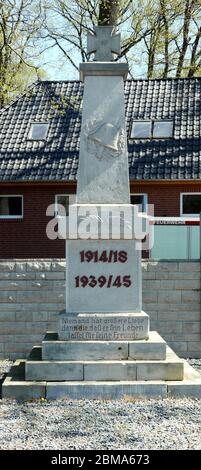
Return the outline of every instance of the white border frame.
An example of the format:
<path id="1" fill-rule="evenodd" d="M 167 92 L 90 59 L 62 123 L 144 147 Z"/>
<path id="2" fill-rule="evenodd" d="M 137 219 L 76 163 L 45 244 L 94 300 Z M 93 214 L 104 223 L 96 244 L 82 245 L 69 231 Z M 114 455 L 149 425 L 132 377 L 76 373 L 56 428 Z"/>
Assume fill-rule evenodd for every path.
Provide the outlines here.
<path id="1" fill-rule="evenodd" d="M 0 215 L 0 220 L 7 220 L 14 219 L 12 220 L 19 219 L 23 219 L 24 217 L 24 196 L 20 194 L 11 194 L 7 195 L 3 194 L 0 194 L 0 198 L 3 197 L 21 197 L 22 201 L 22 215 Z"/>
<path id="2" fill-rule="evenodd" d="M 196 214 L 195 213 L 193 214 L 184 214 L 183 211 L 183 195 L 200 195 L 201 197 L 201 191 L 199 192 L 181 192 L 180 195 L 180 217 L 186 217 L 184 218 L 193 217 L 195 218 L 200 216 L 200 213 Z"/>
<path id="3" fill-rule="evenodd" d="M 144 201 L 143 205 L 145 206 L 145 210 L 148 203 L 148 194 L 146 193 L 135 193 L 131 192 L 130 195 L 131 196 L 142 196 L 144 197 Z M 144 209 L 143 207 L 142 207 L 142 212 L 144 212 L 143 208 Z M 145 212 L 146 214 L 146 209 Z"/>

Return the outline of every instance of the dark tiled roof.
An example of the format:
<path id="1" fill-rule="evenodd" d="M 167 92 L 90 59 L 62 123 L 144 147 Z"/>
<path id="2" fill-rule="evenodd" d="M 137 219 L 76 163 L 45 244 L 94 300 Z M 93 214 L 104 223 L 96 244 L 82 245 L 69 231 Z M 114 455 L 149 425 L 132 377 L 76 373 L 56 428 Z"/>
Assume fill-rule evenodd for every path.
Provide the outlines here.
<path id="1" fill-rule="evenodd" d="M 126 119 L 127 125 L 130 174 L 131 179 L 146 180 L 201 179 L 201 77 L 191 79 L 163 79 L 127 81 L 125 85 Z M 0 112 L 0 181 L 71 181 L 76 179 L 78 164 L 83 86 L 79 81 L 65 81 L 59 82 L 45 81 L 36 83 L 25 93 Z M 174 119 L 174 139 L 133 140 L 129 138 L 132 123 L 132 119 Z M 27 139 L 32 121 L 50 121 L 48 135 L 46 141 L 35 142 Z"/>

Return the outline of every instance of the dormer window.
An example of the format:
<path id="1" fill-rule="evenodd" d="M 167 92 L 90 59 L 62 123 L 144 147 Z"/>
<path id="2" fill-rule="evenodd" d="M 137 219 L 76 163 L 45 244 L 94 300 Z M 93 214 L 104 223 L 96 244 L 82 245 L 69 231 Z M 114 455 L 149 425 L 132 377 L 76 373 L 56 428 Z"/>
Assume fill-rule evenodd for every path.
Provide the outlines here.
<path id="1" fill-rule="evenodd" d="M 139 139 L 163 139 L 173 137 L 173 122 L 174 121 L 165 119 L 163 120 L 137 120 L 133 121 L 131 132 L 131 138 L 136 140 Z"/>
<path id="2" fill-rule="evenodd" d="M 49 123 L 45 122 L 33 122 L 31 125 L 30 131 L 29 134 L 29 139 L 37 141 L 44 140 L 46 139 L 49 125 Z"/>

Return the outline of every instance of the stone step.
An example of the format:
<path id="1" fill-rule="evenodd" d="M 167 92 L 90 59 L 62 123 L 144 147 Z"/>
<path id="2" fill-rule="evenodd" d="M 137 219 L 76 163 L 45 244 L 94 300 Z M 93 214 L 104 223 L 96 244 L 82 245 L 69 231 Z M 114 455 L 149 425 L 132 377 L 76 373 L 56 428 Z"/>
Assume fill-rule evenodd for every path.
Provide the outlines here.
<path id="1" fill-rule="evenodd" d="M 99 381 L 101 382 L 91 381 L 89 382 L 64 382 L 56 383 L 58 382 L 47 383 L 46 394 L 46 398 L 51 400 L 64 398 L 75 399 L 120 399 L 129 397 L 136 398 L 167 398 L 167 386 L 165 382 L 154 382 L 150 383 L 142 382 L 128 382 L 130 381 L 109 382 Z"/>
<path id="2" fill-rule="evenodd" d="M 43 381 L 39 382 L 33 381 L 25 381 L 24 376 L 24 369 L 25 361 L 16 361 L 9 374 L 6 378 L 2 386 L 2 397 L 10 399 L 25 400 L 44 398 L 49 399 L 57 399 L 61 398 L 72 399 L 127 399 L 156 398 L 160 397 L 164 398 L 177 396 L 182 397 L 201 398 L 201 375 L 185 362 L 184 365 L 184 380 L 182 381 L 126 381 L 73 381 L 53 382 Z"/>
<path id="3" fill-rule="evenodd" d="M 65 341 L 60 341 L 49 339 L 48 334 L 42 343 L 42 360 L 54 360 L 58 361 L 73 360 L 77 361 L 82 360 L 124 360 L 128 359 L 151 360 L 163 360 L 166 356 L 166 343 L 157 332 L 150 332 L 149 339 L 145 340 L 123 341 Z"/>
<path id="4" fill-rule="evenodd" d="M 54 381 L 83 381 L 120 381 L 129 380 L 133 381 L 144 380 L 183 380 L 184 370 L 184 362 L 180 359 L 170 350 L 168 350 L 167 359 L 162 361 L 139 361 L 141 360 L 133 361 L 134 360 L 93 361 L 26 361 L 25 374 L 26 380 L 32 380 L 41 381 L 45 380 Z"/>
<path id="5" fill-rule="evenodd" d="M 40 398 L 45 398 L 46 394 L 46 382 L 41 383 L 41 382 L 30 381 L 25 381 L 25 360 L 16 360 L 14 364 L 11 368 L 5 380 L 2 385 L 2 398 L 14 399 L 19 400 L 26 400 Z"/>
<path id="6" fill-rule="evenodd" d="M 179 362 L 151 362 L 145 363 L 138 361 L 94 361 L 82 363 L 75 361 L 74 362 L 66 361 L 54 361 L 30 362 L 30 361 L 26 363 L 26 380 L 34 380 L 39 381 L 43 380 L 56 381 L 63 381 L 84 380 L 88 381 L 93 380 L 99 381 L 138 380 L 183 380 L 183 363 Z"/>
<path id="7" fill-rule="evenodd" d="M 25 366 L 25 376 L 26 380 L 33 381 L 31 380 L 38 381 L 44 380 L 57 381 L 67 381 L 67 380 L 71 381 L 75 380 L 79 381 L 84 380 L 84 367 L 82 362 L 71 361 L 31 361 L 27 360 Z"/>

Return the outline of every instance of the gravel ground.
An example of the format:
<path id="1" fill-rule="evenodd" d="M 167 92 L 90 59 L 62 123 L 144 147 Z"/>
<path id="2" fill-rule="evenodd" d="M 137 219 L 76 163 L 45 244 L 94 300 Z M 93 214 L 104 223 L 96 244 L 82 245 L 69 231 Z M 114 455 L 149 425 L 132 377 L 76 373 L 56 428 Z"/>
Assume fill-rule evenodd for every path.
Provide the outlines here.
<path id="1" fill-rule="evenodd" d="M 5 400 L 0 401 L 0 449 L 61 449 L 65 450 L 76 449 L 93 449 L 97 450 L 116 449 L 130 450 L 135 449 L 162 449 L 166 450 L 181 449 L 201 449 L 201 400 L 183 399 L 145 400 L 135 400 L 127 399 L 115 401 L 101 400 L 83 400 L 75 401 L 69 400 L 47 401 L 43 399 L 23 403 Z M 6 372 L 10 366 L 10 361 L 3 361 L 0 365 L 0 371 Z M 201 371 L 201 360 L 189 360 L 192 366 Z"/>

